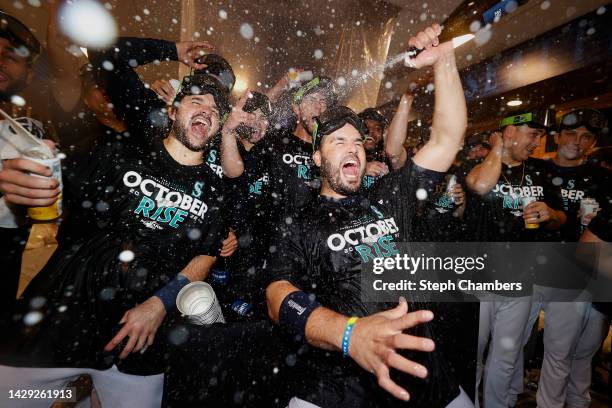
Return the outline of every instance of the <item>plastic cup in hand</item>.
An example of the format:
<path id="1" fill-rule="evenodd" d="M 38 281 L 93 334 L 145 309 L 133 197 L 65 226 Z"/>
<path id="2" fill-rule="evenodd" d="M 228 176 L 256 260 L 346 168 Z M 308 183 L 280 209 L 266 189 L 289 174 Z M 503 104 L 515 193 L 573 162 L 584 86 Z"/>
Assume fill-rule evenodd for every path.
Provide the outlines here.
<path id="1" fill-rule="evenodd" d="M 585 226 L 588 225 L 588 220 L 587 216 L 591 214 L 596 214 L 599 209 L 599 204 L 594 198 L 586 198 L 582 199 L 580 203 L 581 215 L 580 220 L 581 218 L 581 225 Z"/>
<path id="2" fill-rule="evenodd" d="M 178 309 L 181 313 L 189 322 L 199 325 L 206 325 L 219 322 L 223 323 L 225 322 L 220 305 L 213 289 L 208 283 L 202 282 L 192 282 L 182 288 L 177 296 L 176 303 Z"/>
<path id="3" fill-rule="evenodd" d="M 41 159 L 30 157 L 25 158 L 50 168 L 53 174 L 48 178 L 53 178 L 58 180 L 60 189 L 60 194 L 57 200 L 49 206 L 43 207 L 29 207 L 27 211 L 29 217 L 35 222 L 44 222 L 56 220 L 58 218 L 62 215 L 62 196 L 61 192 L 63 187 L 62 185 L 61 158 L 60 154 L 51 159 Z M 46 177 L 44 176 L 34 175 L 38 177 Z"/>
<path id="4" fill-rule="evenodd" d="M 532 196 L 527 196 L 529 197 L 521 197 L 521 202 L 523 211 L 524 213 L 525 208 L 531 203 L 537 201 L 537 198 Z M 528 229 L 535 229 L 539 228 L 539 224 L 537 223 L 529 223 L 526 218 L 525 221 L 525 228 Z"/>

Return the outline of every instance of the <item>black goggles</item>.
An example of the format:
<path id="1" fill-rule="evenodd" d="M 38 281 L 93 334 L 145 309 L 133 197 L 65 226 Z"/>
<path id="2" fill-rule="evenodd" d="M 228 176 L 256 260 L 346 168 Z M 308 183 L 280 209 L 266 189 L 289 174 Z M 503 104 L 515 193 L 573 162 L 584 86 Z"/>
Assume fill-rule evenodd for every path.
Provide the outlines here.
<path id="1" fill-rule="evenodd" d="M 354 111 L 347 107 L 343 106 L 336 106 L 328 109 L 320 116 L 313 119 L 315 123 L 312 138 L 314 151 L 318 150 L 322 139 L 326 135 L 328 135 L 348 124 L 352 125 L 361 135 L 364 141 L 368 133 L 367 125 L 363 121 Z"/>
<path id="2" fill-rule="evenodd" d="M 272 111 L 272 107 L 269 98 L 264 94 L 257 92 L 251 92 L 251 97 L 247 99 L 242 110 L 246 112 L 252 113 L 259 109 L 260 109 L 266 118 L 270 117 Z"/>
<path id="3" fill-rule="evenodd" d="M 599 111 L 592 109 L 580 109 L 569 112 L 562 116 L 559 126 L 559 130 L 568 129 L 575 129 L 582 126 L 586 127 L 590 132 L 598 134 L 605 128 L 607 127 L 607 119 L 605 115 Z"/>
<path id="4" fill-rule="evenodd" d="M 224 87 L 216 78 L 206 74 L 192 74 L 184 77 L 174 100 L 174 103 L 179 102 L 183 97 L 191 95 L 199 95 L 212 94 L 220 114 L 220 118 L 222 122 L 225 120 L 231 108 L 229 103 L 229 99 Z"/>

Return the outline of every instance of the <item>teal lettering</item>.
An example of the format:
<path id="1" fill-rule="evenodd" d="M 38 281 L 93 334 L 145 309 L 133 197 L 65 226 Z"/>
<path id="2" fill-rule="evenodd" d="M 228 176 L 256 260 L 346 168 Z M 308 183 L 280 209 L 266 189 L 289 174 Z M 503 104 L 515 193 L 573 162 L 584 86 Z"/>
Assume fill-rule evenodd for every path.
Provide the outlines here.
<path id="1" fill-rule="evenodd" d="M 163 223 L 167 223 L 171 221 L 173 215 L 176 210 L 176 208 L 174 207 L 166 207 L 164 213 L 164 218 L 157 220 Z"/>
<path id="2" fill-rule="evenodd" d="M 193 191 L 191 195 L 197 198 L 199 198 L 202 194 L 202 188 L 204 183 L 202 182 L 197 182 L 194 184 L 194 188 Z"/>
<path id="3" fill-rule="evenodd" d="M 182 210 L 178 209 L 180 210 L 177 210 L 172 220 L 172 221 L 168 224 L 174 228 L 178 228 L 177 222 L 181 222 L 184 221 L 184 217 L 189 214 L 188 213 L 187 211 Z"/>
<path id="4" fill-rule="evenodd" d="M 355 245 L 355 250 L 358 252 L 361 257 L 363 262 L 368 262 L 369 260 L 374 258 L 374 256 L 372 252 L 370 247 L 366 244 L 361 244 L 356 246 Z"/>
<path id="5" fill-rule="evenodd" d="M 144 196 L 143 196 L 138 206 L 135 211 L 135 214 L 139 214 L 139 212 L 142 212 L 143 216 L 148 217 L 149 217 L 149 211 L 153 210 L 155 208 L 155 204 L 153 200 L 148 197 Z"/>
<path id="6" fill-rule="evenodd" d="M 156 220 L 160 215 L 164 209 L 164 207 L 158 207 L 155 212 L 150 218 L 153 220 Z"/>
<path id="7" fill-rule="evenodd" d="M 209 153 L 207 161 L 210 163 L 215 163 L 217 159 L 217 151 L 215 150 L 211 150 Z"/>
<path id="8" fill-rule="evenodd" d="M 262 183 L 261 181 L 257 181 L 249 185 L 249 193 L 261 195 L 262 193 L 261 189 L 262 187 Z"/>
<path id="9" fill-rule="evenodd" d="M 393 240 L 393 238 L 389 235 L 387 235 L 382 237 L 378 239 L 378 244 L 383 250 L 383 257 L 387 257 L 399 254 L 399 250 L 397 249 L 396 244 Z"/>
<path id="10" fill-rule="evenodd" d="M 309 179 L 310 179 L 309 174 L 309 170 L 307 166 L 305 165 L 299 165 L 298 168 L 298 178 Z"/>

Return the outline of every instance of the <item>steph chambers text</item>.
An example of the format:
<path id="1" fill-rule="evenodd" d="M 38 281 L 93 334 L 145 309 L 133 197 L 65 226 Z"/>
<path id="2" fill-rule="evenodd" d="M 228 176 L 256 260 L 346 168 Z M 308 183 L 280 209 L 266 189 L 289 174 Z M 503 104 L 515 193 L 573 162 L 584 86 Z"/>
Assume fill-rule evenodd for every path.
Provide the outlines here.
<path id="1" fill-rule="evenodd" d="M 443 293 L 449 291 L 523 291 L 523 284 L 520 282 L 501 282 L 497 280 L 490 282 L 474 282 L 470 280 L 458 280 L 457 282 L 449 280 L 443 282 L 424 280 L 415 281 L 407 280 L 401 280 L 393 282 L 387 282 L 380 280 L 373 280 L 373 288 L 377 291 L 431 291 Z"/>

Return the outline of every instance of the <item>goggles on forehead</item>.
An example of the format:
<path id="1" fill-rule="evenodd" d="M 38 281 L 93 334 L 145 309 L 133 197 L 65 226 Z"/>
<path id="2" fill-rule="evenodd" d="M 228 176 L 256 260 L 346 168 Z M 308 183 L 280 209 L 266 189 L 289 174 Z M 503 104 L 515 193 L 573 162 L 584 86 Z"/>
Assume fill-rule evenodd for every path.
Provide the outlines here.
<path id="1" fill-rule="evenodd" d="M 582 126 L 586 127 L 591 132 L 598 134 L 605 128 L 607 127 L 607 117 L 602 113 L 593 109 L 580 109 L 569 112 L 561 117 L 559 126 L 559 130 L 568 129 L 575 129 Z"/>
<path id="2" fill-rule="evenodd" d="M 344 106 L 336 106 L 326 110 L 321 116 L 313 118 L 315 123 L 312 138 L 314 151 L 318 150 L 322 139 L 326 135 L 328 135 L 348 124 L 352 125 L 360 134 L 364 141 L 368 133 L 367 127 L 365 124 L 357 114 L 349 108 Z"/>
<path id="3" fill-rule="evenodd" d="M 336 94 L 335 89 L 333 83 L 331 79 L 326 77 L 315 77 L 297 89 L 293 97 L 293 103 L 298 104 L 308 95 L 320 91 L 325 94 L 326 102 L 330 105 L 334 105 L 336 101 Z"/>

